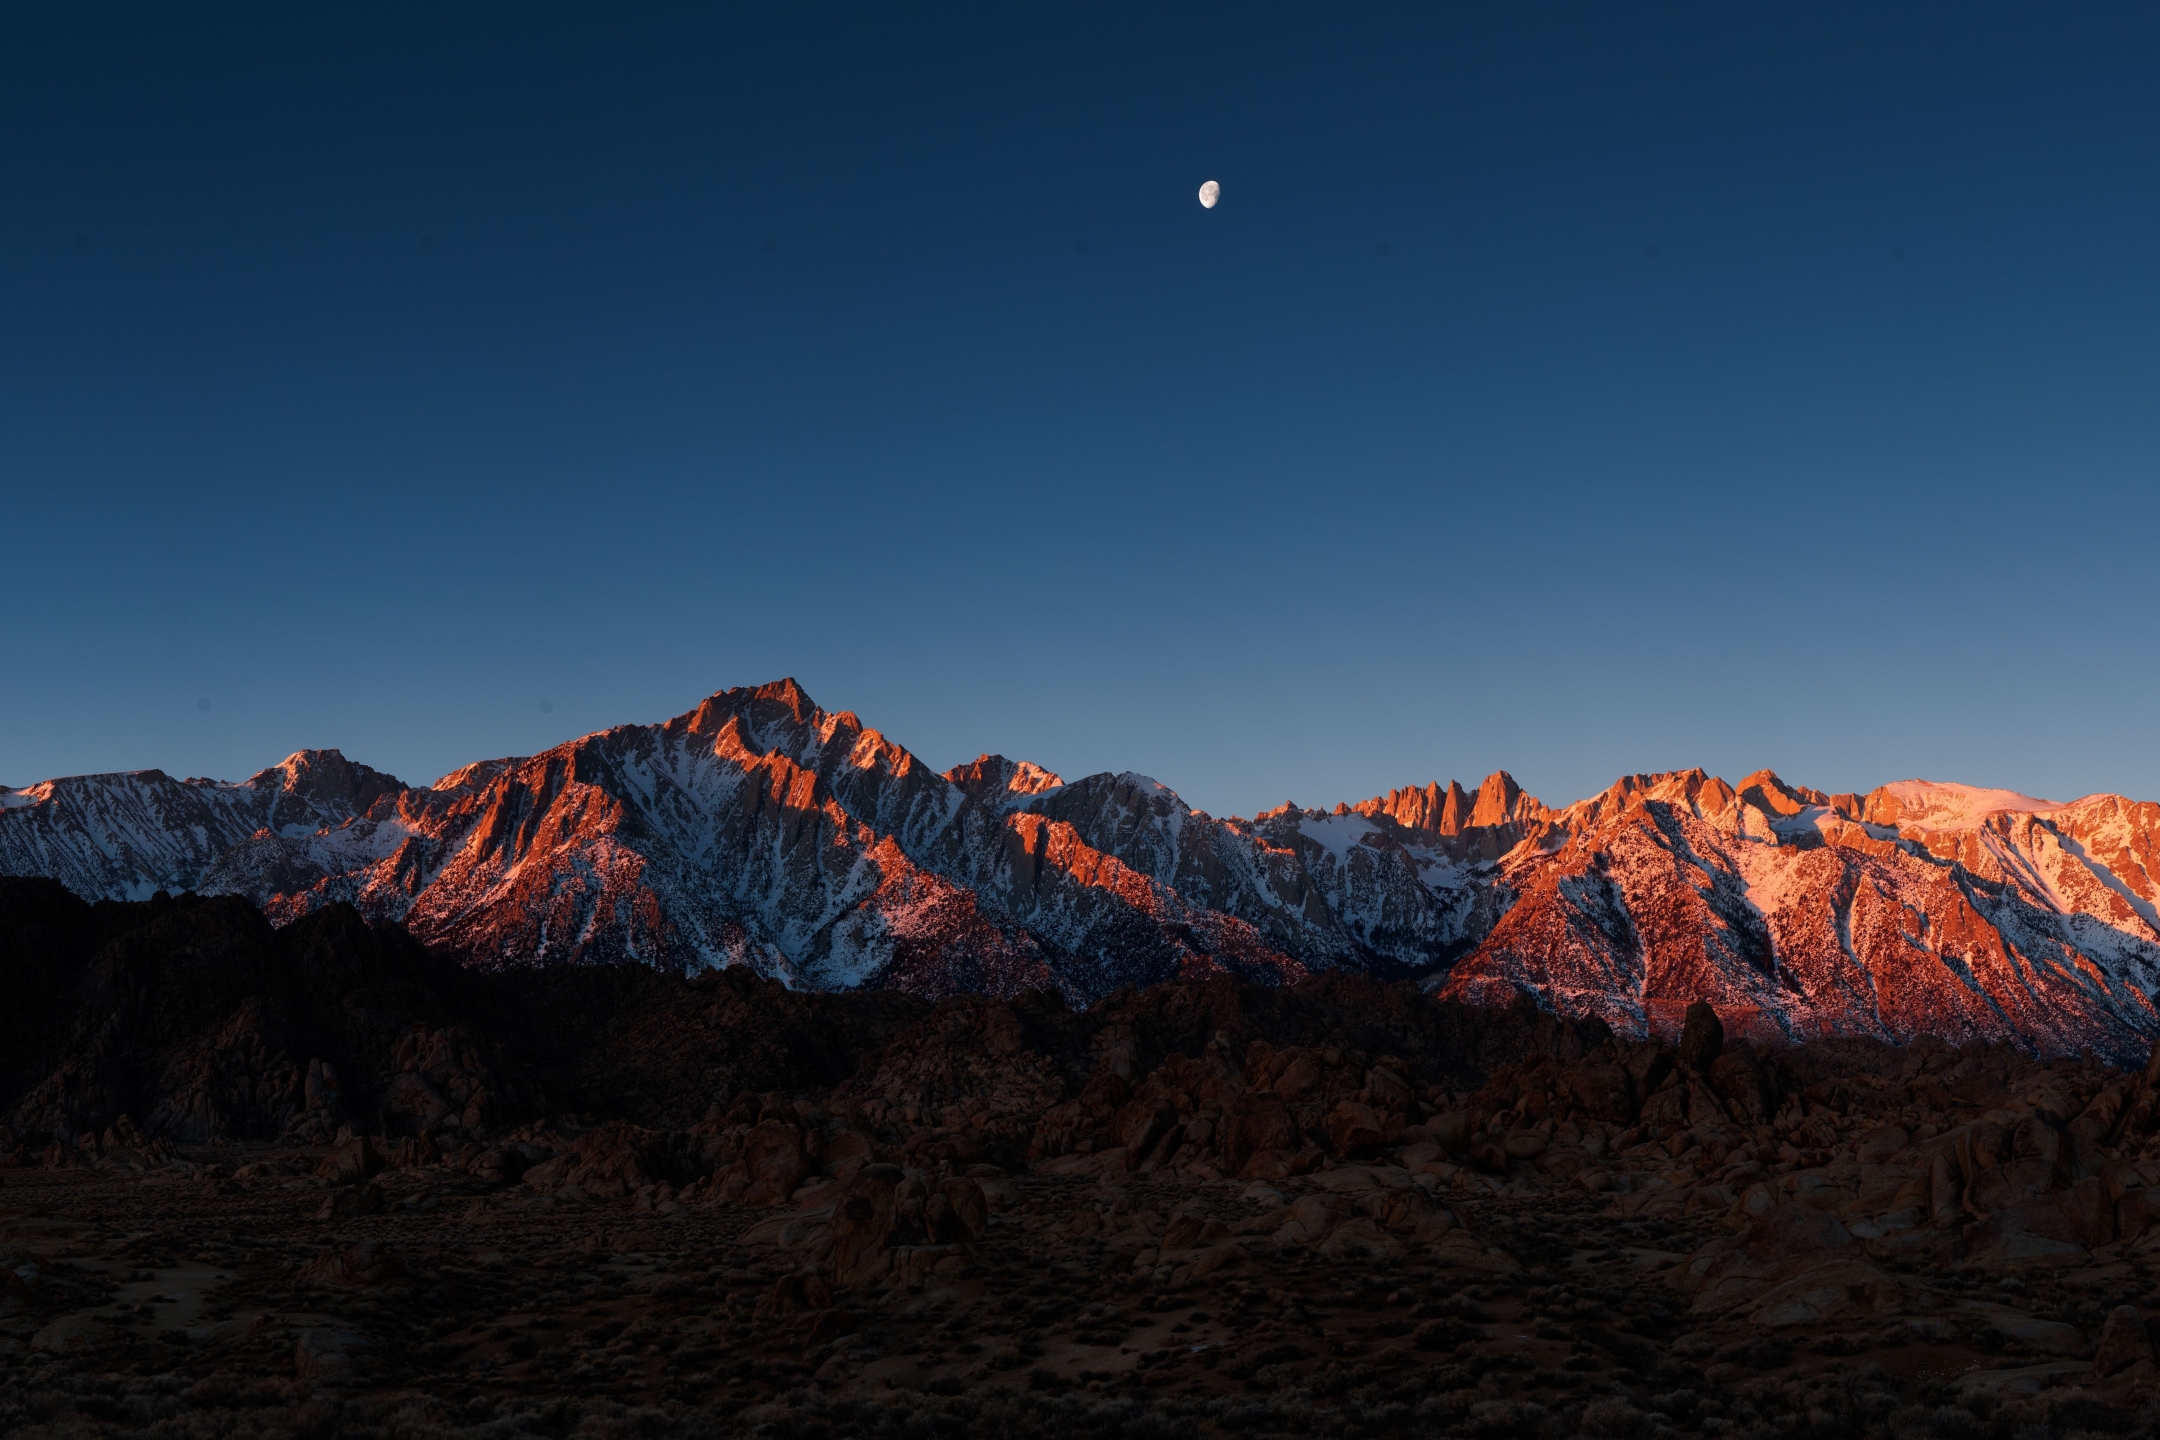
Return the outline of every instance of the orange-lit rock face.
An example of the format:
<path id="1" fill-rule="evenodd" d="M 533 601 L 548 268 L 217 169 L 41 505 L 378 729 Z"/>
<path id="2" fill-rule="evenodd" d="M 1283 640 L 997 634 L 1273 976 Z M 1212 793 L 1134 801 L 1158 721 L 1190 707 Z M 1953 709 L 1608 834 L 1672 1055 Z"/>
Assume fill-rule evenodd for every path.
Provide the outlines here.
<path id="1" fill-rule="evenodd" d="M 617 727 L 533 756 L 469 765 L 428 788 L 409 788 L 329 752 L 304 753 L 238 787 L 174 781 L 155 773 L 58 782 L 59 795 L 18 793 L 0 816 L 0 869 L 57 875 L 89 895 L 198 887 L 250 895 L 282 923 L 336 900 L 406 924 L 420 937 L 488 967 L 638 961 L 683 970 L 744 963 L 806 988 L 893 985 L 933 993 L 1056 989 L 1084 1001 L 1122 985 L 1218 971 L 1287 981 L 1307 973 L 1285 938 L 1332 964 L 1361 953 L 1288 855 L 1189 811 L 1152 781 L 1080 789 L 1070 818 L 1048 809 L 1064 786 L 1040 767 L 988 757 L 943 777 L 851 714 L 821 712 L 793 681 L 721 694 L 662 725 Z M 1272 934 L 1240 914 L 1190 900 L 1172 884 L 1180 854 L 1250 901 Z M 1132 860 L 1089 842 L 1087 824 L 1118 826 L 1093 801 L 1142 795 L 1161 811 L 1113 836 Z M 1219 831 L 1227 863 L 1195 859 Z M 1138 843 L 1142 832 L 1173 837 L 1162 855 Z M 1280 878 L 1293 899 L 1273 898 L 1268 877 Z"/>
<path id="2" fill-rule="evenodd" d="M 1354 813 L 1389 819 L 1424 843 L 1457 860 L 1494 862 L 1525 840 L 1542 836 L 1548 830 L 1551 813 L 1536 797 L 1525 794 L 1509 774 L 1501 770 L 1488 776 L 1473 795 L 1451 780 L 1444 790 L 1437 784 L 1393 791 L 1388 796 L 1365 801 L 1349 809 Z"/>
<path id="3" fill-rule="evenodd" d="M 1902 1041 L 1924 1034 L 2012 1039 L 2055 1053 L 2087 1046 L 2125 1058 L 2143 1052 L 2160 1023 L 2149 997 L 2160 980 L 2160 931 L 2137 884 L 2151 885 L 2139 857 L 2153 854 L 2156 810 L 2103 796 L 2071 806 L 2012 812 L 1986 809 L 1998 794 L 1942 786 L 1916 798 L 1881 790 L 1862 803 L 1786 785 L 1767 771 L 1748 777 L 1738 791 L 1698 772 L 1630 778 L 1552 820 L 1559 847 L 1511 853 L 1505 865 L 1519 892 L 1512 909 L 1446 979 L 1444 994 L 1496 1002 L 1528 989 L 1562 1013 L 1595 1014 L 1627 1033 L 1675 1033 L 1686 1002 L 1702 998 L 1760 1038 L 1796 1039 L 1852 1033 Z M 1939 828 L 1896 825 L 1919 814 Z"/>
<path id="4" fill-rule="evenodd" d="M 0 872 L 55 875 L 86 896 L 145 896 L 158 887 L 247 894 L 281 923 L 342 900 L 487 966 L 635 961 L 683 970 L 744 963 L 805 988 L 896 986 L 928 993 L 1052 988 L 1085 1001 L 1124 985 L 1215 972 L 1286 981 L 1333 967 L 1421 976 L 1455 996 L 1505 1003 L 1524 990 L 1566 1014 L 1597 1014 L 1627 1032 L 1676 1030 L 1688 1002 L 1709 999 L 1738 1033 L 2000 1036 L 2042 1047 L 2132 1054 L 2159 1028 L 2147 999 L 2160 975 L 2160 806 L 2102 795 L 2063 805 L 2005 792 L 1904 781 L 1864 795 L 1822 793 L 1760 770 L 1733 785 L 1699 770 L 1632 775 L 1565 809 L 1549 808 L 1500 771 L 1471 791 L 1450 780 L 1320 810 L 1286 805 L 1249 819 L 1209 817 L 1145 775 L 1105 773 L 1068 781 L 1033 764 L 988 754 L 941 775 L 850 712 L 824 713 L 793 681 L 719 693 L 675 720 L 585 735 L 539 755 L 481 762 L 416 788 L 327 752 L 303 752 L 239 785 L 174 780 L 155 771 L 54 781 L 6 795 L 0 807 Z"/>

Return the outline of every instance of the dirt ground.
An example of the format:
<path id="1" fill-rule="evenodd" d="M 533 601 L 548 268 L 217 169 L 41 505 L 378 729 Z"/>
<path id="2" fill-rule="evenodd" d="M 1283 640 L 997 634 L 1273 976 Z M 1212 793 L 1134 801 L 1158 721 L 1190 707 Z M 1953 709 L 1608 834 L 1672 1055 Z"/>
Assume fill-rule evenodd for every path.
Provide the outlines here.
<path id="1" fill-rule="evenodd" d="M 1914 1301 L 1882 1319 L 1771 1331 L 1742 1318 L 1695 1314 L 1674 1279 L 1690 1254 L 1732 1232 L 1720 1217 L 1627 1219 L 1609 1196 L 1446 1192 L 1447 1229 L 1434 1239 L 1320 1246 L 1246 1238 L 1213 1270 L 1163 1242 L 1240 1234 L 1310 1197 L 1383 1192 L 1407 1178 L 1389 1166 L 1339 1166 L 1272 1182 L 1100 1174 L 980 1176 L 993 1211 L 982 1238 L 923 1273 L 857 1293 L 829 1294 L 787 1246 L 801 1211 L 718 1202 L 653 1212 L 626 1201 L 576 1203 L 436 1166 L 385 1171 L 374 1183 L 379 1213 L 337 1218 L 338 1186 L 308 1173 L 325 1152 L 221 1147 L 142 1174 L 84 1168 L 13 1170 L 0 1177 L 0 1429 L 11 1435 L 779 1435 L 1097 1434 L 1836 1435 L 2141 1434 L 2154 1420 L 2151 1361 L 2096 1380 L 2089 1336 L 2113 1306 L 2160 1304 L 2147 1263 L 2103 1254 L 2078 1269 L 1996 1278 L 1916 1262 L 1897 1271 Z"/>

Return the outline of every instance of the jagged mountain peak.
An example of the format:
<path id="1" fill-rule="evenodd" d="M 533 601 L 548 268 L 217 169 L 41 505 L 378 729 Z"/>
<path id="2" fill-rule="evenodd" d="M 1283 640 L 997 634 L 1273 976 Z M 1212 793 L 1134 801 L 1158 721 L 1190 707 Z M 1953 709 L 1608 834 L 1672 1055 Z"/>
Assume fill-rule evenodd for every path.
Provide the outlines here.
<path id="1" fill-rule="evenodd" d="M 1457 781 L 1402 789 L 1355 804 L 1337 807 L 1337 813 L 1355 813 L 1373 817 L 1384 816 L 1411 831 L 1428 831 L 1440 837 L 1455 838 L 1473 829 L 1490 831 L 1544 820 L 1550 812 L 1535 796 L 1527 795 L 1509 773 L 1501 769 L 1488 775 L 1475 791 L 1466 792 Z"/>
<path id="2" fill-rule="evenodd" d="M 1535 806 L 1539 812 L 1544 808 L 1532 797 L 1525 797 L 1521 788 L 1509 773 L 1503 770 L 1494 772 L 1485 778 L 1476 794 L 1474 807 L 1469 823 L 1473 826 L 1490 826 L 1503 824 L 1520 819 L 1527 806 Z"/>
<path id="3" fill-rule="evenodd" d="M 1029 761 L 1015 761 L 1001 755 L 984 753 L 972 761 L 943 772 L 943 778 L 974 800 L 1002 811 L 1019 807 L 1035 797 L 1063 788 L 1065 782 L 1060 776 Z"/>
<path id="4" fill-rule="evenodd" d="M 1624 774 L 1598 794 L 1550 814 L 1553 821 L 1573 834 L 1593 828 L 1652 802 L 1680 806 L 1698 815 L 1728 809 L 1739 795 L 1727 782 L 1697 767 L 1685 770 Z"/>
<path id="5" fill-rule="evenodd" d="M 1810 806 L 1831 806 L 1831 797 L 1813 789 L 1788 785 L 1771 769 L 1761 769 L 1744 777 L 1736 787 L 1740 799 L 1772 815 L 1787 817 L 1798 815 Z"/>
<path id="6" fill-rule="evenodd" d="M 779 749 L 800 757 L 839 741 L 844 749 L 868 731 L 854 711 L 825 712 L 793 678 L 786 678 L 753 687 L 735 687 L 715 692 L 688 711 L 656 726 L 632 725 L 624 728 L 636 731 L 653 730 L 716 738 L 733 723 L 738 743 L 758 753 Z"/>
<path id="7" fill-rule="evenodd" d="M 395 776 L 349 760 L 336 748 L 297 750 L 273 767 L 266 768 L 243 783 L 252 786 L 274 788 L 325 810 L 326 815 L 340 809 L 363 814 L 379 799 L 401 793 L 409 788 Z"/>
<path id="8" fill-rule="evenodd" d="M 819 707 L 797 680 L 792 677 L 783 678 L 749 688 L 747 692 L 751 700 L 784 706 L 794 714 L 798 721 L 806 721 L 812 716 L 820 713 Z M 719 692 L 729 696 L 745 693 L 739 689 Z"/>
<path id="9" fill-rule="evenodd" d="M 1370 816 L 1384 815 L 1410 831 L 1427 830 L 1446 836 L 1459 834 L 1468 821 L 1474 803 L 1458 782 L 1451 779 L 1444 787 L 1435 782 L 1422 786 L 1401 788 L 1347 807 L 1352 811 Z"/>
<path id="10" fill-rule="evenodd" d="M 515 756 L 475 762 L 458 768 L 438 778 L 428 789 L 445 792 L 475 789 L 485 785 L 504 772 L 525 763 L 531 757 Z"/>

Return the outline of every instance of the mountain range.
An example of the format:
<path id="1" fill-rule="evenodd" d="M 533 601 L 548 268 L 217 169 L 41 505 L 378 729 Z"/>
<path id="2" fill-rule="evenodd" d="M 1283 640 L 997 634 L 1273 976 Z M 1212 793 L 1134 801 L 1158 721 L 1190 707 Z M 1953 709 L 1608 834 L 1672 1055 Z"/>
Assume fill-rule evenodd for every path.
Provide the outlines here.
<path id="1" fill-rule="evenodd" d="M 2103 794 L 2063 805 L 2006 791 L 1906 780 L 1864 794 L 1825 794 L 1761 770 L 1733 784 L 1698 770 L 1623 777 L 1597 796 L 1554 810 L 1497 772 L 1472 791 L 1435 783 L 1324 810 L 1287 805 L 1247 819 L 1206 815 L 1151 778 L 1128 772 L 1072 780 L 993 754 L 940 774 L 849 712 L 824 712 L 792 680 L 722 692 L 671 721 L 601 730 L 532 756 L 478 762 L 418 788 L 328 750 L 302 751 L 240 783 L 174 778 L 155 770 L 63 778 L 0 793 L 0 874 L 50 876 L 87 899 L 144 899 L 159 890 L 245 896 L 280 924 L 341 901 L 480 968 L 635 962 L 686 972 L 743 964 L 802 990 L 889 988 L 930 995 L 1047 990 L 1089 1004 L 1123 986 L 1219 972 L 1280 984 L 1336 968 L 1414 978 L 1450 999 L 1506 1005 L 1525 992 L 1561 1015 L 1598 1017 L 1623 1034 L 1676 1033 L 1686 1004 L 1707 999 L 1737 1032 L 1776 1043 L 1839 1035 L 2008 1039 L 2037 1052 L 2142 1058 L 2160 1028 L 2160 805 Z"/>

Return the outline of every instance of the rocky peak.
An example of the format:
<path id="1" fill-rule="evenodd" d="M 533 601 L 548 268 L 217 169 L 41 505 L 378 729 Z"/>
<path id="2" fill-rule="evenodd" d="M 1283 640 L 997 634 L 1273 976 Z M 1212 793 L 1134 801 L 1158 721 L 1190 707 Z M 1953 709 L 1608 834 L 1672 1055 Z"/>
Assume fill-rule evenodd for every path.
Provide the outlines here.
<path id="1" fill-rule="evenodd" d="M 1978 828 L 1989 815 L 2001 812 L 2045 815 L 2062 807 L 2056 802 L 2036 798 L 2013 791 L 1922 780 L 1906 780 L 1883 785 L 1864 797 L 1861 819 L 1874 823 L 1929 830 L 1969 830 Z"/>
<path id="2" fill-rule="evenodd" d="M 1447 837 L 1458 836 L 1470 822 L 1474 802 L 1452 778 L 1444 787 L 1435 782 L 1421 787 L 1407 787 L 1390 791 L 1386 796 L 1373 798 L 1348 807 L 1350 811 L 1374 817 L 1385 816 L 1407 829 L 1428 831 Z"/>
<path id="3" fill-rule="evenodd" d="M 1063 787 L 1064 782 L 1059 776 L 1029 761 L 1013 761 L 1001 755 L 985 753 L 973 761 L 944 772 L 943 778 L 973 799 L 1000 811 L 1016 808 L 1032 797 Z"/>
<path id="4" fill-rule="evenodd" d="M 1412 833 L 1412 837 L 1453 861 L 1493 861 L 1547 827 L 1551 814 L 1536 797 L 1526 794 L 1508 772 L 1498 770 L 1484 780 L 1476 792 L 1467 794 L 1457 782 L 1404 788 L 1351 806 L 1338 806 L 1336 813 L 1391 820 Z M 1257 817 L 1263 821 L 1283 812 L 1276 811 Z"/>
<path id="5" fill-rule="evenodd" d="M 429 788 L 438 792 L 457 792 L 481 788 L 504 772 L 523 764 L 529 757 L 518 756 L 475 762 L 458 768 L 437 779 Z"/>
<path id="6" fill-rule="evenodd" d="M 818 711 L 818 707 L 799 683 L 793 677 L 785 677 L 780 680 L 755 687 L 750 693 L 750 698 L 754 701 L 785 708 L 796 723 L 807 723 Z"/>
<path id="7" fill-rule="evenodd" d="M 800 762 L 837 731 L 845 731 L 850 745 L 860 725 L 850 712 L 827 716 L 793 679 L 786 679 L 754 687 L 737 687 L 714 693 L 692 711 L 665 724 L 661 729 L 717 738 L 732 726 L 736 735 L 731 743 L 756 753 L 779 748 Z"/>
<path id="8" fill-rule="evenodd" d="M 1795 817 L 1810 805 L 1827 805 L 1828 797 L 1821 792 L 1787 785 L 1772 770 L 1762 769 L 1744 777 L 1737 786 L 1739 799 L 1776 817 Z"/>
<path id="9" fill-rule="evenodd" d="M 326 812 L 344 810 L 348 816 L 365 813 L 378 799 L 402 793 L 407 787 L 395 777 L 347 759 L 338 749 L 298 750 L 280 763 L 253 776 L 247 783 L 282 797 L 289 796 Z"/>
<path id="10" fill-rule="evenodd" d="M 1569 806 L 1554 817 L 1574 835 L 1654 803 L 1667 804 L 1698 815 L 1724 810 L 1739 797 L 1730 785 L 1698 768 L 1681 771 L 1642 773 L 1622 776 L 1600 794 Z"/>
<path id="11" fill-rule="evenodd" d="M 1520 787 L 1506 771 L 1495 771 L 1480 784 L 1469 824 L 1480 827 L 1497 826 L 1519 820 L 1523 793 Z"/>

